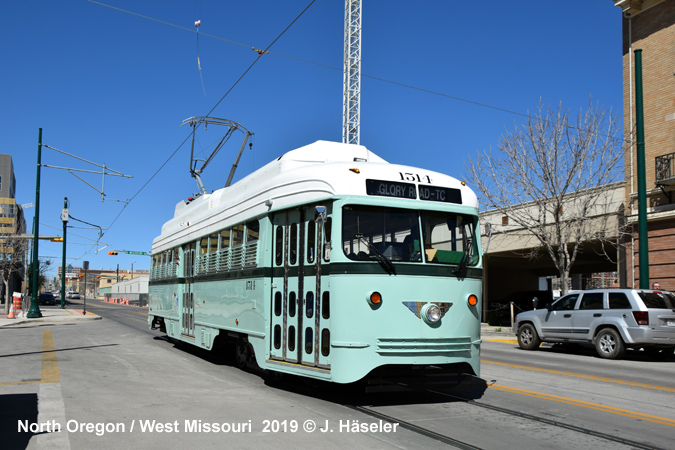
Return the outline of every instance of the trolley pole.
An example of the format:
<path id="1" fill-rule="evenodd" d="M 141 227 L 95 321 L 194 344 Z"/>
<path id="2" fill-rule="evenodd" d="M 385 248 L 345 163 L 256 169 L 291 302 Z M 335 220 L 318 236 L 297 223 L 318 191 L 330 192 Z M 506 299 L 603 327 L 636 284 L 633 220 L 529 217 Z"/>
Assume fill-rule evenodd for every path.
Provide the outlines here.
<path id="1" fill-rule="evenodd" d="M 36 192 L 34 222 L 33 233 L 34 231 L 33 242 L 33 260 L 31 280 L 32 290 L 31 304 L 26 317 L 29 318 L 38 318 L 42 316 L 39 306 L 38 283 L 38 249 L 39 227 L 39 211 L 40 189 L 41 154 L 42 140 L 42 128 L 39 128 L 37 163 Z"/>
<path id="2" fill-rule="evenodd" d="M 68 202 L 67 197 L 64 197 L 64 204 L 62 213 L 63 231 L 62 263 L 61 282 L 61 309 L 65 309 L 66 275 L 66 237 L 68 217 Z"/>

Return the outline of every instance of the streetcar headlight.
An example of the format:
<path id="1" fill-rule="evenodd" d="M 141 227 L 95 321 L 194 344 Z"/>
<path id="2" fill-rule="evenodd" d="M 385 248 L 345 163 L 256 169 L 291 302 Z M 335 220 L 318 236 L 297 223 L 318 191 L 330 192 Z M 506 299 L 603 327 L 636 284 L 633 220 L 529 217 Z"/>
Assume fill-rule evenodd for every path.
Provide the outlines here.
<path id="1" fill-rule="evenodd" d="M 432 304 L 428 304 L 423 307 L 422 314 L 421 314 L 424 321 L 430 324 L 433 324 L 437 322 L 441 319 L 441 311 L 438 305 Z"/>
<path id="2" fill-rule="evenodd" d="M 467 300 L 469 306 L 476 306 L 478 303 L 478 297 L 474 294 L 470 294 Z"/>
<path id="3" fill-rule="evenodd" d="M 372 291 L 374 292 L 369 293 L 367 297 L 367 300 L 369 304 L 373 307 L 378 307 L 381 305 L 382 301 L 382 297 L 380 293 L 376 291 Z"/>

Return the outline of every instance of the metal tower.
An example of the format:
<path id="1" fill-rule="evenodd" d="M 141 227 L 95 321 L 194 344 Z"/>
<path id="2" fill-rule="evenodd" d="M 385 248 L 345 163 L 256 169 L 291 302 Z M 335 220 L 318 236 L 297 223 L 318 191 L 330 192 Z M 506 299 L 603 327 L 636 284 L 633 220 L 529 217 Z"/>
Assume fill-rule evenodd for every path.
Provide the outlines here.
<path id="1" fill-rule="evenodd" d="M 360 92 L 361 78 L 360 74 L 361 64 L 361 0 L 345 0 L 344 66 L 343 75 L 343 130 L 342 143 L 360 144 Z"/>

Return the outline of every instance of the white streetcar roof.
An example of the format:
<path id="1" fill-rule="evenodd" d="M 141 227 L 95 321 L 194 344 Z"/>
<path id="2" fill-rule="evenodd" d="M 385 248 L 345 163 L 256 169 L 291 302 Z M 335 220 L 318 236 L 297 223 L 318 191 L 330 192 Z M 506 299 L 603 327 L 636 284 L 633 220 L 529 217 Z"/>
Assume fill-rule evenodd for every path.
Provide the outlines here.
<path id="1" fill-rule="evenodd" d="M 389 185 L 402 185 L 411 183 L 461 192 L 461 205 L 478 208 L 477 198 L 473 191 L 455 178 L 433 171 L 389 163 L 363 146 L 325 141 L 318 141 L 286 153 L 232 185 L 198 197 L 191 202 L 181 201 L 176 206 L 173 218 L 164 224 L 161 235 L 153 241 L 153 253 L 165 250 L 250 218 L 254 218 L 273 210 L 279 210 L 296 205 L 325 199 L 338 195 L 366 196 L 366 179 L 373 179 Z"/>

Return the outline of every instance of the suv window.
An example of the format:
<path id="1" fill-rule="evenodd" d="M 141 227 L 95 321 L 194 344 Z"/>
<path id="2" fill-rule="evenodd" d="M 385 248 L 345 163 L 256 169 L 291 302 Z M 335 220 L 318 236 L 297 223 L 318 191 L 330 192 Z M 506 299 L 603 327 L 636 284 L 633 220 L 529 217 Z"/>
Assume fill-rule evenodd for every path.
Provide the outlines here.
<path id="1" fill-rule="evenodd" d="M 631 309 L 632 307 L 625 293 L 619 292 L 609 292 L 609 309 Z"/>
<path id="2" fill-rule="evenodd" d="M 675 308 L 675 304 L 672 300 L 672 297 L 662 292 L 657 293 L 655 292 L 638 292 L 638 294 L 643 301 L 645 305 L 648 309 L 671 309 Z"/>
<path id="3" fill-rule="evenodd" d="M 551 310 L 570 310 L 574 309 L 574 307 L 579 296 L 579 294 L 571 294 L 564 297 L 555 302 L 552 306 Z"/>
<path id="4" fill-rule="evenodd" d="M 595 293 L 588 293 L 584 294 L 580 303 L 579 310 L 599 309 L 603 309 L 603 292 L 597 292 Z"/>

